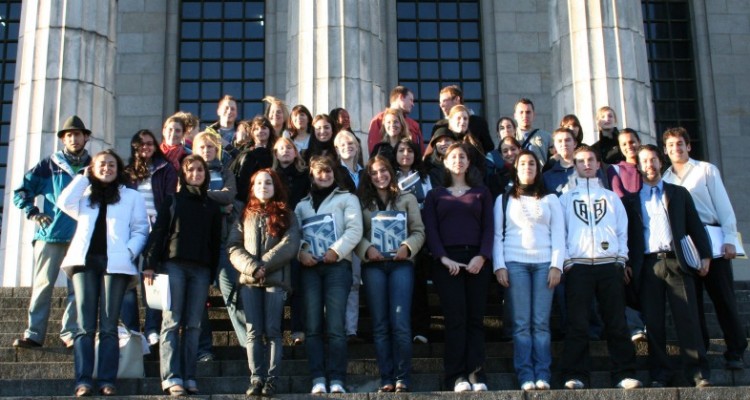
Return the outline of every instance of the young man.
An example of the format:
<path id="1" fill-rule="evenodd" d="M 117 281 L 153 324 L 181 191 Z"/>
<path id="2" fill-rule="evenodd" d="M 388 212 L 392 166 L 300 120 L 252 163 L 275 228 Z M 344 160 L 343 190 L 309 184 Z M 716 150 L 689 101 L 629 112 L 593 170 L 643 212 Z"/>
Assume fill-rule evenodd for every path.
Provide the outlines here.
<path id="1" fill-rule="evenodd" d="M 639 192 L 625 198 L 630 225 L 629 229 L 630 263 L 633 270 L 632 278 L 648 330 L 648 346 L 651 387 L 664 387 L 669 384 L 676 369 L 666 350 L 665 311 L 665 297 L 669 302 L 684 363 L 683 369 L 688 380 L 698 387 L 710 386 L 710 369 L 699 330 L 698 311 L 695 286 L 691 275 L 705 276 L 709 272 L 710 248 L 707 235 L 700 220 L 691 196 L 685 188 L 662 181 L 661 170 L 662 166 L 660 150 L 654 145 L 640 146 L 638 153 L 639 169 L 642 175 L 643 187 Z M 688 235 L 693 242 L 701 260 L 700 269 L 694 270 L 688 266 L 683 251 L 683 239 Z"/>
<path id="2" fill-rule="evenodd" d="M 701 222 L 705 225 L 719 226 L 723 235 L 722 254 L 711 260 L 709 273 L 702 277 L 694 277 L 699 315 L 704 344 L 708 349 L 709 339 L 703 307 L 703 287 L 707 291 L 715 307 L 719 323 L 723 332 L 727 349 L 724 355 L 727 369 L 735 370 L 744 369 L 743 357 L 747 342 L 743 324 L 739 318 L 733 286 L 734 281 L 731 260 L 736 257 L 737 231 L 735 214 L 717 167 L 711 164 L 689 158 L 690 146 L 690 137 L 684 128 L 669 128 L 663 135 L 665 151 L 673 165 L 664 172 L 664 181 L 682 186 L 688 190 L 692 196 Z"/>
<path id="3" fill-rule="evenodd" d="M 598 151 L 604 163 L 609 164 L 616 164 L 624 159 L 619 149 L 618 143 L 617 116 L 613 108 L 607 106 L 603 106 L 597 110 L 596 123 L 599 130 L 599 140 L 591 146 Z"/>
<path id="4" fill-rule="evenodd" d="M 28 327 L 25 331 L 23 337 L 14 341 L 13 346 L 28 348 L 41 347 L 44 343 L 50 311 L 52 292 L 60 270 L 60 265 L 65 255 L 76 228 L 76 222 L 57 207 L 56 202 L 61 192 L 72 180 L 77 173 L 92 161 L 85 147 L 91 133 L 78 116 L 71 116 L 64 123 L 62 129 L 57 132 L 57 137 L 62 140 L 64 148 L 43 159 L 26 174 L 20 187 L 14 190 L 14 205 L 25 212 L 27 219 L 35 221 L 39 228 L 34 237 L 34 270 L 32 292 L 28 316 Z M 71 282 L 68 278 L 68 292 L 60 337 L 67 348 L 72 348 L 77 328 L 76 310 Z M 34 204 L 36 196 L 43 196 L 43 209 L 39 210 Z"/>
<path id="5" fill-rule="evenodd" d="M 628 276 L 625 265 L 628 258 L 627 235 L 628 220 L 621 201 L 613 192 L 602 188 L 597 176 L 600 166 L 598 153 L 585 144 L 575 151 L 575 166 L 578 176 L 575 187 L 560 196 L 565 222 L 567 235 L 566 239 L 567 257 L 565 262 L 566 300 L 568 323 L 562 360 L 562 372 L 566 389 L 583 389 L 588 383 L 590 365 L 588 351 L 589 316 L 593 299 L 597 301 L 604 324 L 610 357 L 613 367 L 613 376 L 618 388 L 630 389 L 640 387 L 642 383 L 635 378 L 635 352 L 625 321 L 625 299 L 624 286 Z"/>
<path id="6" fill-rule="evenodd" d="M 450 85 L 441 89 L 439 96 L 439 105 L 445 118 L 440 120 L 433 125 L 432 134 L 439 128 L 448 126 L 448 118 L 451 108 L 456 105 L 464 104 L 463 93 L 461 89 L 456 85 Z M 490 135 L 487 121 L 483 118 L 473 114 L 469 116 L 469 125 L 468 129 L 472 134 L 480 143 L 484 151 L 488 152 L 496 147 L 495 146 Z"/>
<path id="7" fill-rule="evenodd" d="M 549 161 L 545 166 L 546 171 L 543 174 L 543 179 L 546 189 L 551 193 L 555 193 L 559 196 L 569 189 L 571 185 L 571 181 L 575 181 L 575 177 L 574 152 L 577 145 L 574 132 L 565 128 L 558 128 L 552 134 L 552 138 L 556 152 L 555 156 L 551 157 Z"/>
<path id="8" fill-rule="evenodd" d="M 518 125 L 516 133 L 516 138 L 521 145 L 522 149 L 527 149 L 535 153 L 543 165 L 547 162 L 551 143 L 551 137 L 550 133 L 539 129 L 533 128 L 533 124 L 535 117 L 535 109 L 532 101 L 526 98 L 522 98 L 515 104 L 514 111 L 514 117 Z"/>
<path id="9" fill-rule="evenodd" d="M 218 121 L 206 127 L 205 131 L 209 132 L 220 137 L 221 139 L 222 147 L 225 147 L 233 142 L 237 127 L 237 104 L 236 100 L 233 96 L 226 94 L 218 101 L 217 111 Z M 187 131 L 187 126 L 185 130 Z"/>
<path id="10" fill-rule="evenodd" d="M 419 146 L 422 151 L 425 149 L 422 136 L 421 130 L 418 122 L 412 119 L 407 116 L 412 110 L 414 103 L 414 97 L 412 92 L 404 86 L 397 86 L 390 92 L 390 104 L 389 108 L 401 110 L 403 114 L 413 141 Z M 372 151 L 375 145 L 381 141 L 381 129 L 384 112 L 380 112 L 371 120 L 368 133 L 368 152 Z"/>

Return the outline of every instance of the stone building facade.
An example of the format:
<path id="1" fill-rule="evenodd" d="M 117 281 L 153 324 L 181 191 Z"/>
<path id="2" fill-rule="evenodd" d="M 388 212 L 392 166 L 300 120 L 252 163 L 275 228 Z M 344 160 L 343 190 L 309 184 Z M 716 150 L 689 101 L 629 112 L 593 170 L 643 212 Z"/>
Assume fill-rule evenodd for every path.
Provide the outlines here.
<path id="1" fill-rule="evenodd" d="M 291 104 L 305 104 L 316 114 L 341 106 L 350 111 L 353 129 L 366 132 L 370 118 L 387 105 L 390 88 L 403 82 L 417 93 L 419 111 L 414 114 L 426 128 L 435 120 L 438 93 L 428 91 L 452 80 L 446 77 L 422 86 L 420 79 L 431 74 L 428 63 L 436 64 L 440 75 L 459 64 L 460 78 L 473 79 L 471 108 L 493 124 L 500 116 L 512 115 L 514 102 L 521 97 L 531 98 L 537 107 L 537 126 L 551 131 L 564 114 L 577 113 L 589 143 L 594 141 L 594 110 L 610 104 L 619 114 L 619 126 L 638 130 L 646 142 L 655 142 L 664 126 L 687 121 L 696 137 L 696 153 L 720 167 L 737 214 L 740 231 L 750 232 L 750 211 L 741 206 L 750 201 L 745 164 L 750 135 L 742 128 L 750 123 L 750 80 L 746 71 L 750 61 L 750 3 L 742 0 L 528 0 L 482 0 L 458 2 L 427 0 L 277 0 L 261 2 L 178 0 L 23 0 L 17 32 L 17 50 L 10 116 L 4 117 L 8 134 L 0 140 L 0 171 L 4 171 L 0 281 L 1 286 L 30 286 L 33 226 L 12 204 L 12 189 L 18 185 L 24 172 L 44 156 L 61 147 L 54 134 L 66 116 L 77 113 L 94 132 L 89 152 L 112 146 L 127 157 L 131 134 L 144 127 L 158 133 L 164 119 L 187 104 L 199 104 L 203 122 L 211 122 L 211 111 L 204 95 L 229 86 L 200 76 L 195 82 L 187 83 L 187 64 L 198 64 L 213 42 L 227 45 L 226 37 L 257 35 L 262 53 L 251 55 L 263 69 L 242 73 L 261 76 L 253 86 L 246 84 L 244 74 L 233 86 L 245 91 L 240 97 L 254 99 L 241 108 L 241 117 L 249 118 L 262 107 L 258 100 L 269 93 Z M 479 79 L 468 78 L 467 64 L 423 60 L 406 49 L 428 49 L 457 26 L 456 47 L 474 41 L 480 50 L 476 63 Z M 204 38 L 208 24 L 222 30 L 218 38 L 185 45 L 198 25 Z M 253 11 L 255 20 L 231 26 L 232 13 Z M 188 88 L 195 87 L 202 99 L 187 99 Z M 189 52 L 202 46 L 201 56 L 190 62 Z M 230 62 L 221 60 L 215 65 L 227 74 Z M 412 80 L 409 65 L 417 65 L 420 71 Z M 227 23 L 206 22 L 213 15 Z"/>

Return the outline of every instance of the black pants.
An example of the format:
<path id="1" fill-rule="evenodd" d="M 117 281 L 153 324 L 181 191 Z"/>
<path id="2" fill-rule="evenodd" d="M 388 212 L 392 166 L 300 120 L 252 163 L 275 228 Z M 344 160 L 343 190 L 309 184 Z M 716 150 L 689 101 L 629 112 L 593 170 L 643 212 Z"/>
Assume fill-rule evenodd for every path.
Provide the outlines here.
<path id="1" fill-rule="evenodd" d="M 710 371 L 704 346 L 699 329 L 698 311 L 693 278 L 681 270 L 676 259 L 670 258 L 662 259 L 647 255 L 642 266 L 640 295 L 644 321 L 648 330 L 649 366 L 651 379 L 667 383 L 672 379 L 674 372 L 677 368 L 669 357 L 666 350 L 665 309 L 665 299 L 669 301 L 678 339 L 687 380 L 692 383 L 699 379 L 710 379 Z"/>
<path id="2" fill-rule="evenodd" d="M 625 319 L 624 275 L 622 266 L 613 264 L 591 265 L 574 264 L 566 273 L 566 300 L 568 323 L 562 361 L 563 380 L 578 379 L 588 384 L 590 370 L 589 341 L 589 323 L 592 301 L 596 298 L 604 325 L 609 354 L 611 359 L 613 380 L 617 382 L 625 378 L 635 378 L 635 352 Z"/>
<path id="3" fill-rule="evenodd" d="M 412 331 L 414 335 L 422 335 L 428 338 L 431 320 L 431 316 L 429 307 L 427 281 L 430 277 L 430 273 L 432 257 L 428 254 L 426 250 L 422 249 L 416 256 L 414 268 L 414 289 L 412 295 L 412 313 L 411 317 Z"/>
<path id="4" fill-rule="evenodd" d="M 451 276 L 446 268 L 439 260 L 435 260 L 432 269 L 433 280 L 438 292 L 445 320 L 445 350 L 444 354 L 445 386 L 447 390 L 452 390 L 456 382 L 465 381 L 472 383 L 487 383 L 484 369 L 485 355 L 485 338 L 483 321 L 486 309 L 488 284 L 487 285 L 492 266 L 485 264 L 478 274 L 471 274 L 462 268 L 457 276 Z M 468 263 L 472 257 L 478 255 L 478 249 L 447 249 L 447 257 L 457 262 Z"/>
<path id="5" fill-rule="evenodd" d="M 707 291 L 716 311 L 717 318 L 723 333 L 727 349 L 724 355 L 727 360 L 741 360 L 748 345 L 742 324 L 739 318 L 734 289 L 734 281 L 731 261 L 723 258 L 716 258 L 711 261 L 709 272 L 705 277 L 694 276 L 696 299 L 704 346 L 707 350 L 709 346 L 709 335 L 704 312 L 703 288 Z"/>

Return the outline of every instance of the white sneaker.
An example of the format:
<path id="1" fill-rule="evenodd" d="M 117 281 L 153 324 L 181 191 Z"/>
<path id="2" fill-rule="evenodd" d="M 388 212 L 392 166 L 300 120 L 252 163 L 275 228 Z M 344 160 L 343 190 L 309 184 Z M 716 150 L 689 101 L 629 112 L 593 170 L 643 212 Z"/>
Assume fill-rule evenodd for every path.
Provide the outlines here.
<path id="1" fill-rule="evenodd" d="M 521 389 L 524 391 L 528 391 L 535 390 L 536 388 L 535 383 L 532 381 L 526 381 L 521 385 Z"/>
<path id="2" fill-rule="evenodd" d="M 477 384 L 472 384 L 472 390 L 475 392 L 483 392 L 488 390 L 487 385 L 483 383 L 475 383 Z"/>
<path id="3" fill-rule="evenodd" d="M 464 381 L 457 383 L 454 387 L 454 392 L 460 393 L 461 392 L 467 392 L 472 390 L 472 387 L 470 383 L 466 381 Z"/>
<path id="4" fill-rule="evenodd" d="M 647 340 L 647 336 L 645 332 L 643 331 L 637 331 L 633 333 L 631 337 L 631 341 L 634 343 L 640 342 L 644 342 Z"/>
<path id="5" fill-rule="evenodd" d="M 149 345 L 153 346 L 159 343 L 159 334 L 155 333 L 157 332 L 153 332 L 149 334 L 147 338 Z"/>
<path id="6" fill-rule="evenodd" d="M 642 387 L 642 383 L 639 380 L 631 378 L 626 378 L 622 380 L 617 384 L 617 388 L 626 389 L 631 389 L 638 388 Z"/>
<path id="7" fill-rule="evenodd" d="M 342 385 L 335 383 L 337 384 L 331 384 L 330 387 L 330 393 L 346 393 L 346 391 Z"/>
<path id="8" fill-rule="evenodd" d="M 577 389 L 584 389 L 585 385 L 580 380 L 576 379 L 571 379 L 565 382 L 565 387 L 572 390 Z"/>
<path id="9" fill-rule="evenodd" d="M 550 385 L 547 381 L 540 379 L 541 380 L 537 380 L 535 386 L 537 390 L 550 390 Z"/>
<path id="10" fill-rule="evenodd" d="M 323 394 L 327 393 L 326 387 L 325 384 L 321 383 L 317 383 L 312 387 L 311 394 Z"/>
<path id="11" fill-rule="evenodd" d="M 413 342 L 416 343 L 427 344 L 428 342 L 428 338 L 422 335 L 415 335 L 413 338 Z"/>

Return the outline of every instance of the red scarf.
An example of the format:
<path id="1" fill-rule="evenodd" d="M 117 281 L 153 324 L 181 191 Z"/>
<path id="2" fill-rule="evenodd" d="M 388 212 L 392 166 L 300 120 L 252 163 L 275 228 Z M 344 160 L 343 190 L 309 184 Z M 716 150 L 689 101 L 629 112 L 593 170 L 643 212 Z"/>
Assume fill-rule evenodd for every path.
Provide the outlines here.
<path id="1" fill-rule="evenodd" d="M 160 148 L 166 158 L 174 167 L 178 172 L 180 169 L 180 165 L 183 158 L 188 154 L 183 145 L 168 145 L 164 142 L 160 144 Z"/>

